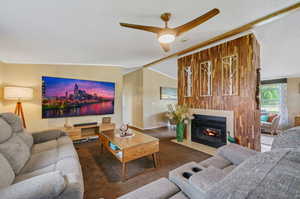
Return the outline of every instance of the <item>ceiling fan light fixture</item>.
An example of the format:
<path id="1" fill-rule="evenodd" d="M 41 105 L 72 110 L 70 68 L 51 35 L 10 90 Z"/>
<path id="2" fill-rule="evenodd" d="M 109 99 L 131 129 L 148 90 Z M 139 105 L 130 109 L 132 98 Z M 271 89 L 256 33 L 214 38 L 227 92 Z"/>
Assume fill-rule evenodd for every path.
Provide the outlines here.
<path id="1" fill-rule="evenodd" d="M 171 15 L 171 13 L 163 13 L 160 18 L 164 21 L 165 27 L 147 26 L 143 25 L 120 23 L 120 25 L 127 28 L 131 28 L 145 31 L 150 32 L 156 34 L 156 36 L 161 46 L 165 52 L 169 52 L 171 45 L 170 45 L 175 39 L 175 38 L 190 30 L 203 23 L 210 19 L 216 15 L 220 12 L 217 8 L 215 8 L 200 16 L 180 26 L 173 28 L 169 28 L 168 25 Z"/>
<path id="2" fill-rule="evenodd" d="M 165 44 L 172 43 L 175 39 L 175 35 L 174 34 L 170 34 L 166 33 L 168 34 L 163 34 L 158 37 L 158 41 L 161 43 L 167 43 Z"/>

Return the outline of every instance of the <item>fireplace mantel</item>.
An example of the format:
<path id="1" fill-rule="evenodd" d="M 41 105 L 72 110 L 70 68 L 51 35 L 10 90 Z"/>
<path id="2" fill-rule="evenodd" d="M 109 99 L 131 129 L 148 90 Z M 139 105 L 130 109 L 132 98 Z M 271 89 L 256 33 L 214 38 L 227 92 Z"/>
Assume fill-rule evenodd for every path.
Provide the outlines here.
<path id="1" fill-rule="evenodd" d="M 230 132 L 230 136 L 234 137 L 234 111 L 217 110 L 205 109 L 189 109 L 190 120 L 187 126 L 187 135 L 186 139 L 182 142 L 177 142 L 175 138 L 172 142 L 186 146 L 193 149 L 207 153 L 211 155 L 215 155 L 216 151 L 216 148 L 206 145 L 194 142 L 192 142 L 191 137 L 191 119 L 193 119 L 192 115 L 195 114 L 207 115 L 214 116 L 224 117 L 226 118 L 226 122 L 227 130 L 228 131 Z M 228 144 L 228 139 L 227 142 Z"/>

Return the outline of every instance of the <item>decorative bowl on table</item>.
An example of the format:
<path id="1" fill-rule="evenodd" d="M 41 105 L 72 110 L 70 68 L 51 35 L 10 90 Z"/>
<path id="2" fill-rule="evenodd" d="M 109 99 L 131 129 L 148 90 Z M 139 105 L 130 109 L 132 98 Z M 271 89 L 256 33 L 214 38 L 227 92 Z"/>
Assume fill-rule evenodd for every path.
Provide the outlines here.
<path id="1" fill-rule="evenodd" d="M 119 133 L 117 133 L 117 136 L 120 137 L 132 137 L 134 134 L 131 132 L 130 132 L 127 124 L 123 124 L 119 129 Z"/>

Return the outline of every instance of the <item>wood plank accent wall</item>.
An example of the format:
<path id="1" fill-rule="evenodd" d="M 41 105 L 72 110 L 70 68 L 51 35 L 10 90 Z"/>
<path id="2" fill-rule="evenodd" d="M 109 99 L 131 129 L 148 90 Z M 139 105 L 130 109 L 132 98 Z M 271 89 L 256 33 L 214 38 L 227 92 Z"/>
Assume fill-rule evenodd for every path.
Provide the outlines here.
<path id="1" fill-rule="evenodd" d="M 260 47 L 253 33 L 239 38 L 199 52 L 178 59 L 178 104 L 186 104 L 191 108 L 222 110 L 230 110 L 234 111 L 234 122 L 235 136 L 241 145 L 260 151 L 260 108 L 259 101 L 257 101 L 257 95 L 259 87 L 258 81 L 260 80 L 259 74 L 260 64 Z M 238 61 L 238 95 L 226 96 L 223 94 L 222 83 L 222 58 L 232 55 L 237 55 Z M 200 63 L 205 62 L 206 61 L 211 61 L 213 66 L 212 69 L 212 96 L 201 96 L 200 87 Z M 184 97 L 186 89 L 186 84 L 184 68 L 191 65 L 192 69 L 192 80 L 193 84 L 192 91 L 192 97 Z"/>

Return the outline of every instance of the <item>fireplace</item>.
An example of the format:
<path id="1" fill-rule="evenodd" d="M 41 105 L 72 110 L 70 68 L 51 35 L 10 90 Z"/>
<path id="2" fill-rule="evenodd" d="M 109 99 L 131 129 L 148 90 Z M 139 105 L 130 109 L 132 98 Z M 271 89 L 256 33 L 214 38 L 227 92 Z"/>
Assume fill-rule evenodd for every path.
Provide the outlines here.
<path id="1" fill-rule="evenodd" d="M 226 145 L 226 137 L 227 139 L 226 132 L 227 132 L 226 127 L 226 118 L 224 117 L 210 116 L 206 115 L 194 114 L 194 119 L 192 119 L 191 124 L 191 141 L 211 146 L 216 148 L 221 146 Z"/>

